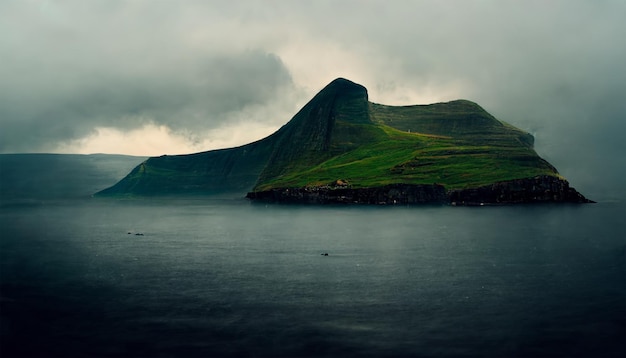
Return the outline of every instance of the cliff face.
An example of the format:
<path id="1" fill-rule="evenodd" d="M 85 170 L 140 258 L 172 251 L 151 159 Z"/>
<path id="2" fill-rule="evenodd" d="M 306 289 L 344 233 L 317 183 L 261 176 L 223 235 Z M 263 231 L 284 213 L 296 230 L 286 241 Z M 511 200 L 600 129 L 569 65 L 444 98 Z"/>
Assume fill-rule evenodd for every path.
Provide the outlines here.
<path id="1" fill-rule="evenodd" d="M 488 185 L 476 188 L 457 190 L 453 190 L 448 193 L 451 205 L 479 205 L 484 203 L 495 204 L 509 204 L 539 202 L 558 202 L 581 203 L 588 203 L 592 202 L 574 189 L 570 187 L 568 181 L 552 176 L 540 176 L 532 178 L 527 178 L 495 183 Z"/>
<path id="2" fill-rule="evenodd" d="M 248 193 L 247 198 L 261 201 L 281 203 L 331 204 L 363 204 L 396 205 L 435 203 L 448 203 L 445 187 L 436 184 L 428 185 L 393 184 L 379 187 L 367 188 L 341 188 L 325 186 L 320 187 L 288 188 L 274 189 L 267 191 Z"/>
<path id="3" fill-rule="evenodd" d="M 539 176 L 534 178 L 530 178 L 494 183 L 490 185 L 477 188 L 454 190 L 446 191 L 444 186 L 435 184 L 429 185 L 412 185 L 400 184 L 369 188 L 360 188 L 356 189 L 330 186 L 297 188 L 282 188 L 259 192 L 248 193 L 247 198 L 260 201 L 279 203 L 330 204 L 367 204 L 390 205 L 431 204 L 448 204 L 457 206 L 499 205 L 512 204 L 549 202 L 586 203 L 592 202 L 579 193 L 565 180 L 550 176 Z"/>

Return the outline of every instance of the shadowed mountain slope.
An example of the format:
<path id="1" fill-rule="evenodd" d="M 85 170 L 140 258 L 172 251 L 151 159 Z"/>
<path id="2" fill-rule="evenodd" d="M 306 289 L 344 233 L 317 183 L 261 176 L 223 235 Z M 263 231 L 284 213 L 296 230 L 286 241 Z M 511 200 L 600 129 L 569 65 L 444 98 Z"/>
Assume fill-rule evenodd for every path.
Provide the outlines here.
<path id="1" fill-rule="evenodd" d="M 185 195 L 214 194 L 226 192 L 246 192 L 255 184 L 273 149 L 274 138 L 270 136 L 263 140 L 239 147 L 185 155 L 152 157 L 137 166 L 124 178 L 113 186 L 97 193 L 97 196 L 137 195 L 141 196 L 164 195 Z"/>
<path id="2" fill-rule="evenodd" d="M 142 163 L 117 184 L 96 194 L 100 196 L 135 195 L 185 195 L 210 194 L 226 192 L 248 192 L 257 182 L 272 180 L 290 171 L 304 169 L 312 164 L 317 164 L 333 156 L 349 150 L 368 138 L 351 138 L 355 135 L 349 126 L 370 123 L 366 88 L 344 79 L 337 79 L 329 84 L 304 106 L 289 122 L 267 138 L 240 147 L 183 155 L 153 157 Z"/>
<path id="3" fill-rule="evenodd" d="M 355 190 L 415 186 L 433 186 L 424 190 L 416 190 L 431 198 L 442 198 L 441 190 L 448 199 L 453 191 L 458 199 L 466 197 L 459 191 L 484 187 L 497 183 L 516 181 L 518 187 L 525 187 L 518 182 L 527 178 L 543 178 L 523 191 L 533 191 L 533 195 L 520 201 L 583 201 L 569 192 L 569 186 L 552 165 L 539 157 L 533 148 L 533 138 L 530 134 L 498 120 L 475 103 L 463 100 L 427 105 L 403 106 L 388 106 L 369 102 L 366 88 L 340 77 L 333 81 L 312 98 L 290 121 L 269 137 L 240 147 L 179 156 L 165 156 L 149 159 L 137 167 L 122 181 L 97 195 L 171 195 L 253 191 L 247 195 L 252 199 L 291 195 L 301 189 L 299 196 L 308 196 L 311 191 L 345 189 Z M 524 198 L 523 194 L 512 196 L 503 195 L 507 186 L 499 185 L 494 198 Z M 554 186 L 559 194 L 544 194 L 545 190 L 551 193 Z M 278 194 L 291 189 L 291 194 Z"/>
<path id="4" fill-rule="evenodd" d="M 259 182 L 270 181 L 290 172 L 304 170 L 355 148 L 362 143 L 374 139 L 368 137 L 366 132 L 354 129 L 364 125 L 371 125 L 369 114 L 367 91 L 364 87 L 344 79 L 337 79 L 329 84 L 310 101 L 282 128 L 278 131 L 276 144 L 267 164 L 260 176 Z"/>

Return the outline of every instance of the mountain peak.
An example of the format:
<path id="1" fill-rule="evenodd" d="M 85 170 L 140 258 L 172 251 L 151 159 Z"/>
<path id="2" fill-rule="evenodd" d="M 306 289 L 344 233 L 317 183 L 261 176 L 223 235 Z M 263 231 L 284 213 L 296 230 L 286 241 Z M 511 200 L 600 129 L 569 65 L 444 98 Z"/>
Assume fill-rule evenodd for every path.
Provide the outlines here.
<path id="1" fill-rule="evenodd" d="M 366 88 L 361 85 L 344 78 L 336 78 L 319 91 L 309 103 L 310 104 L 322 104 L 327 100 L 329 105 L 335 104 L 336 100 L 343 101 L 347 101 L 368 102 L 368 93 Z M 335 111 L 336 113 L 340 113 L 340 111 Z M 341 105 L 344 103 L 338 103 Z"/>
<path id="2" fill-rule="evenodd" d="M 345 126 L 352 126 L 362 124 L 371 124 L 367 91 L 365 87 L 343 78 L 337 78 L 331 82 L 319 92 L 279 131 L 280 135 L 274 150 L 264 170 L 261 174 L 260 180 L 270 180 L 281 175 L 287 170 L 291 170 L 296 163 L 310 165 L 314 165 L 342 152 L 349 150 L 350 146 L 343 145 L 346 132 L 354 132 L 353 128 L 345 131 Z"/>
<path id="3" fill-rule="evenodd" d="M 348 88 L 351 87 L 358 88 L 366 91 L 366 89 L 364 86 L 342 77 L 338 77 L 329 83 L 326 87 L 333 86 L 340 86 Z"/>

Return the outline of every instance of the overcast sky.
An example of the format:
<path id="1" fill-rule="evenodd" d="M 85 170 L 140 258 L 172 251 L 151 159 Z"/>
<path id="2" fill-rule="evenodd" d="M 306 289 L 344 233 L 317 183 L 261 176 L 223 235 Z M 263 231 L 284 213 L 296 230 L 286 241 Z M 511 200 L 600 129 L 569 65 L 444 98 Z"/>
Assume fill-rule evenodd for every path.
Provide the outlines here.
<path id="1" fill-rule="evenodd" d="M 387 104 L 419 104 L 465 98 L 476 102 L 498 118 L 534 134 L 538 153 L 557 167 L 577 187 L 601 186 L 598 191 L 614 189 L 626 172 L 626 40 L 626 1 L 525 0 L 515 1 L 406 1 L 394 0 L 372 1 L 111 1 L 40 1 L 2 0 L 0 4 L 0 152 L 116 153 L 142 155 L 179 154 L 239 145 L 264 137 L 286 123 L 316 92 L 336 77 L 344 77 L 366 86 L 372 101 Z"/>

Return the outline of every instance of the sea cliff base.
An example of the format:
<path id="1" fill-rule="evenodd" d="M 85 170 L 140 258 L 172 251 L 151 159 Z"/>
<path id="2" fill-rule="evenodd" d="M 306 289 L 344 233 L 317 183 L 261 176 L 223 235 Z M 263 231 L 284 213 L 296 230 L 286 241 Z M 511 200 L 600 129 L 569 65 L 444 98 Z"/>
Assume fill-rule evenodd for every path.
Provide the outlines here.
<path id="1" fill-rule="evenodd" d="M 465 189 L 446 190 L 445 186 L 438 184 L 392 184 L 378 187 L 356 188 L 341 186 L 313 186 L 298 188 L 276 188 L 264 191 L 250 192 L 245 196 L 249 199 L 255 201 L 292 204 L 352 204 L 397 205 L 424 204 L 437 204 L 459 206 L 501 205 L 529 203 L 593 203 L 569 185 L 566 180 L 552 176 L 545 175 L 535 177 L 498 182 L 489 185 Z"/>

